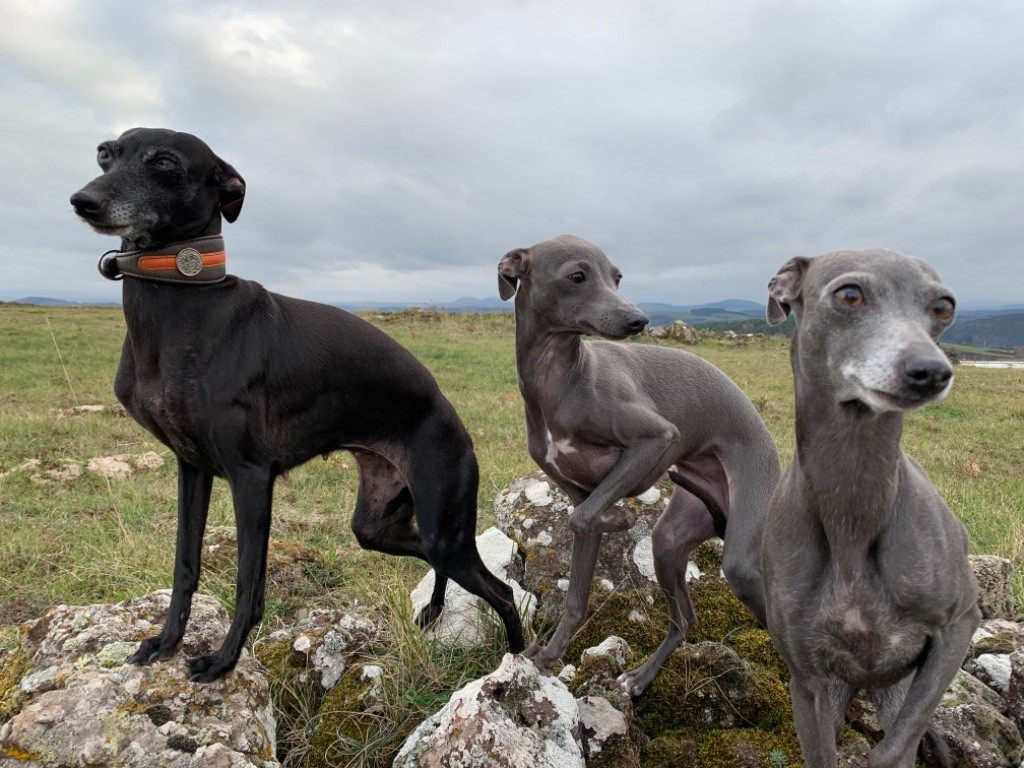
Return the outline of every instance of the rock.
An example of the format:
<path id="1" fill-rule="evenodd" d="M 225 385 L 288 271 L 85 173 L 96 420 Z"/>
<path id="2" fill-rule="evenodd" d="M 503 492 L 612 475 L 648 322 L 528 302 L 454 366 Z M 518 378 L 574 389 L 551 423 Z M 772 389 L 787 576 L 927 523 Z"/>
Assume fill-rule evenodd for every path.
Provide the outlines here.
<path id="1" fill-rule="evenodd" d="M 229 624 L 228 615 L 212 597 L 197 594 L 181 652 L 169 660 L 142 667 L 124 664 L 140 640 L 155 633 L 169 608 L 170 590 L 165 590 L 114 605 L 60 606 L 21 628 L 22 647 L 5 658 L 0 673 L 0 685 L 16 680 L 18 695 L 0 689 L 0 701 L 8 703 L 11 716 L 0 732 L 0 754 L 12 760 L 9 765 L 87 765 L 184 768 L 229 766 L 267 768 L 278 765 L 275 757 L 276 721 L 272 711 L 268 686 L 258 662 L 244 654 L 233 673 L 214 684 L 190 683 L 185 658 L 210 652 L 220 645 Z"/>
<path id="2" fill-rule="evenodd" d="M 586 622 L 568 648 L 567 658 L 577 658 L 584 648 L 595 646 L 612 634 L 625 638 L 639 660 L 653 652 L 668 631 L 669 620 L 664 596 L 654 579 L 651 532 L 675 487 L 667 478 L 660 479 L 653 488 L 636 498 L 619 502 L 637 521 L 629 531 L 604 534 Z M 560 619 L 564 606 L 573 537 L 566 521 L 573 507 L 566 496 L 540 471 L 511 482 L 496 498 L 495 508 L 499 525 L 519 546 L 525 556 L 524 587 L 538 595 L 537 620 L 550 626 Z M 716 539 L 697 547 L 687 568 L 687 578 L 698 621 L 686 639 L 722 641 L 733 637 L 737 630 L 757 627 L 752 615 L 732 593 L 721 572 L 722 543 Z"/>
<path id="3" fill-rule="evenodd" d="M 455 693 L 442 709 L 419 726 L 406 740 L 394 762 L 395 768 L 438 768 L 452 766 L 463 768 L 583 768 L 584 760 L 580 742 L 579 710 L 575 699 L 562 682 L 539 671 L 531 660 L 507 653 L 496 671 L 469 684 Z"/>
<path id="4" fill-rule="evenodd" d="M 979 604 L 984 619 L 997 619 L 1001 618 L 1013 620 L 1019 617 L 1019 609 L 1011 588 L 1011 582 L 1013 574 L 1011 561 L 1005 558 L 985 555 L 973 555 L 968 557 L 980 588 Z"/>
<path id="5" fill-rule="evenodd" d="M 966 661 L 964 669 L 995 690 L 1000 693 L 1006 691 L 1010 681 L 1011 669 L 1010 654 L 1004 654 L 982 653 L 977 658 Z"/>
<path id="6" fill-rule="evenodd" d="M 700 336 L 696 330 L 681 320 L 676 320 L 670 324 L 663 326 L 657 326 L 650 328 L 647 333 L 651 338 L 677 341 L 691 345 L 695 345 L 700 343 Z"/>
<path id="7" fill-rule="evenodd" d="M 453 581 L 449 581 L 444 609 L 438 619 L 427 630 L 441 642 L 449 646 L 472 647 L 484 643 L 493 633 L 490 623 L 498 620 L 492 609 L 480 598 L 467 592 Z M 516 544 L 498 529 L 491 527 L 477 538 L 477 548 L 486 567 L 497 577 L 512 587 L 514 600 L 526 626 L 532 622 L 537 603 L 536 596 L 524 590 L 517 580 L 522 567 Z M 418 615 L 429 603 L 435 580 L 435 573 L 431 570 L 412 591 L 411 598 L 414 615 Z"/>
<path id="8" fill-rule="evenodd" d="M 1000 697 L 966 672 L 961 670 L 940 703 L 932 720 L 933 726 L 949 747 L 953 763 L 958 768 L 1017 768 L 1024 757 L 1024 741 L 1016 726 L 999 711 L 1003 704 Z"/>
<path id="9" fill-rule="evenodd" d="M 154 451 L 149 451 L 134 457 L 134 462 L 137 469 L 145 471 L 158 469 L 164 465 L 164 458 Z"/>
<path id="10" fill-rule="evenodd" d="M 633 702 L 617 679 L 627 668 L 627 660 L 632 655 L 629 646 L 622 638 L 610 636 L 598 646 L 582 651 L 579 668 L 571 678 L 570 688 L 577 697 L 580 714 L 582 745 L 588 768 L 625 768 L 640 765 L 640 758 L 645 740 L 634 715 Z"/>
<path id="11" fill-rule="evenodd" d="M 1018 651 L 1010 655 L 1011 676 L 1003 696 L 1006 706 L 1006 714 L 1016 725 L 1023 735 L 1024 733 L 1024 651 Z"/>
<path id="12" fill-rule="evenodd" d="M 125 454 L 103 457 L 95 457 L 88 459 L 87 468 L 89 472 L 98 476 L 106 478 L 121 478 L 130 476 L 132 473 L 132 468 L 129 462 L 130 458 Z"/>
<path id="13" fill-rule="evenodd" d="M 635 701 L 635 711 L 648 735 L 655 736 L 674 729 L 719 730 L 754 727 L 768 731 L 792 720 L 792 713 L 788 692 L 777 676 L 765 668 L 745 663 L 733 650 L 721 644 L 705 642 L 697 644 L 686 643 L 674 652 L 646 692 Z"/>

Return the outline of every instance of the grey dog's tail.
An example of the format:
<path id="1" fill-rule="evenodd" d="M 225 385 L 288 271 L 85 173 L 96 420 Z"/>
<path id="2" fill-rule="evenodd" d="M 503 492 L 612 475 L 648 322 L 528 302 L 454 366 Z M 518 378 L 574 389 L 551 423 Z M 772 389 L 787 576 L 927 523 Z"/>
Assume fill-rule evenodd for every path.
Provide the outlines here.
<path id="1" fill-rule="evenodd" d="M 716 501 L 704 488 L 689 480 L 679 473 L 673 470 L 669 470 L 668 475 L 673 482 L 696 497 L 706 506 L 712 517 L 714 529 L 717 536 L 724 539 L 726 527 L 726 516 Z"/>

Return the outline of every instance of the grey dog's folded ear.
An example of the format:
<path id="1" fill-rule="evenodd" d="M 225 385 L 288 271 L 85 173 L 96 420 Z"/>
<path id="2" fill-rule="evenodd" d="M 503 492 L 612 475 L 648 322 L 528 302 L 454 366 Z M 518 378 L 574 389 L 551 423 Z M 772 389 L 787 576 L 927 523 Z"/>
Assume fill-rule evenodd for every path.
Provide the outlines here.
<path id="1" fill-rule="evenodd" d="M 768 284 L 769 297 L 766 313 L 767 322 L 773 326 L 782 323 L 790 314 L 793 303 L 799 300 L 802 292 L 802 285 L 805 273 L 811 261 L 808 257 L 796 256 L 786 262 Z"/>
<path id="2" fill-rule="evenodd" d="M 219 158 L 215 156 L 216 164 L 214 172 L 216 183 L 220 186 L 219 204 L 220 212 L 229 223 L 234 222 L 240 213 L 244 200 L 246 188 L 244 179 L 240 175 L 232 166 Z"/>
<path id="3" fill-rule="evenodd" d="M 517 248 L 504 255 L 498 263 L 498 286 L 500 298 L 505 301 L 511 298 L 516 294 L 519 278 L 527 273 L 528 269 L 526 248 Z"/>

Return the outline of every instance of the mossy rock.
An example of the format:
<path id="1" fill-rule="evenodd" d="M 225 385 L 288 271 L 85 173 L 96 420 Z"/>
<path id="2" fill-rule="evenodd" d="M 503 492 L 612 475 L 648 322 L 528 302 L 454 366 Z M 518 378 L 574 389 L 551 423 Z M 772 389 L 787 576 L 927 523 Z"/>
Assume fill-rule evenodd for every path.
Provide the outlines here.
<path id="1" fill-rule="evenodd" d="M 0 723 L 4 723 L 20 711 L 23 703 L 24 695 L 20 685 L 21 680 L 31 667 L 31 654 L 28 647 L 23 642 L 7 652 L 0 663 Z"/>
<path id="2" fill-rule="evenodd" d="M 698 758 L 693 764 L 694 768 L 803 768 L 801 750 L 793 735 L 786 733 L 777 733 L 754 729 L 709 730 L 697 738 Z"/>
<path id="3" fill-rule="evenodd" d="M 759 627 L 741 629 L 737 631 L 728 638 L 730 644 L 742 658 L 767 668 L 777 674 L 782 682 L 788 682 L 789 676 L 789 669 L 779 654 L 767 631 Z"/>
<path id="4" fill-rule="evenodd" d="M 377 736 L 380 730 L 386 726 L 377 711 L 380 707 L 380 668 L 373 665 L 357 664 L 347 670 L 338 684 L 325 694 L 315 728 L 309 737 L 309 750 L 306 755 L 305 765 L 311 767 L 344 764 Z M 371 675 L 366 673 L 372 669 L 376 671 Z"/>
<path id="5" fill-rule="evenodd" d="M 664 734 L 649 742 L 643 753 L 641 761 L 641 768 L 677 768 L 694 766 L 698 758 L 698 751 L 696 743 L 692 737 L 680 732 L 673 732 Z"/>
<path id="6" fill-rule="evenodd" d="M 696 645 L 686 644 L 673 653 L 648 690 L 635 701 L 635 711 L 648 736 L 653 738 L 668 731 L 754 727 L 770 730 L 792 719 L 790 699 L 785 687 L 776 674 L 764 667 L 746 664 L 732 649 L 716 643 L 701 643 Z"/>
<path id="7" fill-rule="evenodd" d="M 972 645 L 970 652 L 971 658 L 976 658 L 984 654 L 1013 654 L 1017 649 L 1013 638 L 1009 633 L 1001 632 L 988 637 L 984 637 Z"/>
<path id="8" fill-rule="evenodd" d="M 623 592 L 591 597 L 587 621 L 571 641 L 564 658 L 565 662 L 577 664 L 584 650 L 598 645 L 610 636 L 616 635 L 626 640 L 632 652 L 627 662 L 627 667 L 636 666 L 656 649 L 668 632 L 669 618 L 664 600 L 656 600 L 652 606 L 634 593 Z"/>
<path id="9" fill-rule="evenodd" d="M 731 591 L 726 581 L 715 571 L 690 584 L 690 593 L 697 621 L 695 625 L 688 630 L 686 639 L 690 642 L 727 642 L 730 634 L 743 629 L 757 629 L 758 625 L 753 615 Z"/>

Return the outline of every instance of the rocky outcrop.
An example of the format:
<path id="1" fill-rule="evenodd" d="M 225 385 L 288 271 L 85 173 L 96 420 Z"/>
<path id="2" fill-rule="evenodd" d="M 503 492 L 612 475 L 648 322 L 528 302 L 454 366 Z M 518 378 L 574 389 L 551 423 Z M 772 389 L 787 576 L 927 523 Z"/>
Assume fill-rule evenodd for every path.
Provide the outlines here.
<path id="1" fill-rule="evenodd" d="M 214 684 L 190 683 L 185 658 L 211 652 L 220 645 L 229 623 L 227 614 L 213 598 L 196 594 L 189 626 L 180 653 L 172 659 L 141 667 L 124 663 L 142 639 L 156 632 L 169 607 L 169 590 L 113 605 L 58 606 L 41 618 L 21 627 L 21 646 L 5 658 L 0 673 L 0 721 L 0 756 L 6 768 L 16 766 L 110 766 L 195 768 L 228 766 L 270 768 L 277 765 L 275 754 L 276 723 L 266 679 L 257 661 L 244 655 L 233 674 Z"/>
<path id="2" fill-rule="evenodd" d="M 453 766 L 464 768 L 581 768 L 585 765 L 580 740 L 580 721 L 578 705 L 562 681 L 539 671 L 533 663 L 524 657 L 507 654 L 496 671 L 473 682 L 456 692 L 445 706 L 416 729 L 404 744 L 394 763 L 395 768 L 439 768 Z"/>
<path id="3" fill-rule="evenodd" d="M 696 330 L 681 320 L 676 320 L 667 325 L 651 327 L 645 334 L 655 339 L 675 341 L 690 345 L 695 345 L 700 343 L 701 338 Z"/>
<path id="4" fill-rule="evenodd" d="M 482 644 L 486 638 L 493 635 L 492 625 L 499 620 L 483 599 L 469 593 L 453 581 L 449 581 L 444 608 L 439 618 L 429 627 L 428 632 L 447 646 L 472 647 Z M 515 603 L 526 627 L 532 622 L 537 603 L 536 597 L 520 585 L 523 566 L 515 542 L 499 530 L 492 527 L 476 538 L 477 548 L 486 567 L 497 577 L 511 586 Z M 435 574 L 431 569 L 410 594 L 414 616 L 428 605 L 435 582 Z"/>
<path id="5" fill-rule="evenodd" d="M 983 555 L 976 555 L 969 558 L 973 571 L 978 582 L 980 593 L 979 604 L 984 619 L 1015 619 L 1019 617 L 1019 609 L 1012 591 L 1012 582 L 1013 570 L 1011 561 L 1002 557 Z"/>

